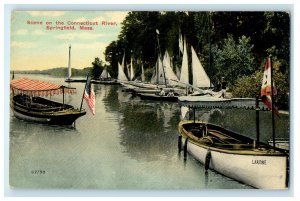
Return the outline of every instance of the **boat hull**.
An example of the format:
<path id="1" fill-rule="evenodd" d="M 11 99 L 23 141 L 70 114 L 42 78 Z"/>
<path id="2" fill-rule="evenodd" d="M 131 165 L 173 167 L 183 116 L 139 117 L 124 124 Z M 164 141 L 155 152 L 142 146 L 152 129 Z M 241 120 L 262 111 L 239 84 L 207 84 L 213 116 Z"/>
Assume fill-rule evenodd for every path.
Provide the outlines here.
<path id="1" fill-rule="evenodd" d="M 19 108 L 19 109 L 15 107 L 13 109 L 14 116 L 19 119 L 22 120 L 34 122 L 47 124 L 64 125 L 72 125 L 76 119 L 86 114 L 86 112 L 72 111 L 65 112 L 65 111 L 58 112 L 52 113 L 54 112 L 39 113 L 35 112 L 25 111 Z"/>
<path id="2" fill-rule="evenodd" d="M 91 80 L 91 83 L 96 84 L 112 85 L 119 85 L 120 83 L 116 81 L 118 80 L 113 79 L 109 79 L 111 80 Z"/>
<path id="3" fill-rule="evenodd" d="M 176 102 L 178 101 L 178 97 L 176 96 L 162 96 L 154 94 L 146 93 L 140 93 L 136 94 L 142 99 L 145 100 L 152 100 L 163 101 Z"/>
<path id="4" fill-rule="evenodd" d="M 86 114 L 86 112 L 74 108 L 73 106 L 56 102 L 39 97 L 31 97 L 24 95 L 17 95 L 14 96 L 11 104 L 13 112 L 16 118 L 27 121 L 49 124 L 64 125 L 71 125 L 78 118 Z"/>
<path id="5" fill-rule="evenodd" d="M 287 184 L 288 156 L 275 150 L 249 149 L 224 149 L 206 145 L 186 135 L 180 127 L 179 131 L 182 137 L 181 140 L 181 146 L 185 146 L 186 151 L 190 153 L 193 157 L 205 165 L 206 168 L 210 168 L 226 176 L 259 189 L 287 189 Z"/>

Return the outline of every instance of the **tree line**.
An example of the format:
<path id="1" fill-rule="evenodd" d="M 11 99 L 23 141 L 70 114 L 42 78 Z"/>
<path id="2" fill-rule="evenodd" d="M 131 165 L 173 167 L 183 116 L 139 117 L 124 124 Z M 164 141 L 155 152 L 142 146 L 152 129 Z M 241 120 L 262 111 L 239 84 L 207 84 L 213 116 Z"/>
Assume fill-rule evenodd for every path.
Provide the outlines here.
<path id="1" fill-rule="evenodd" d="M 275 84 L 284 87 L 278 90 L 279 102 L 276 103 L 282 108 L 288 108 L 290 56 L 290 14 L 287 12 L 155 12 L 133 11 L 127 15 L 122 23 L 121 31 L 116 41 L 112 41 L 105 49 L 105 59 L 110 65 L 106 66 L 113 77 L 117 77 L 118 71 L 118 62 L 122 61 L 125 54 L 125 63 L 129 64 L 132 57 L 134 63 L 136 76 L 140 75 L 141 71 L 141 66 L 143 63 L 145 69 L 146 77 L 150 79 L 154 70 L 158 54 L 167 50 L 172 59 L 173 67 L 175 72 L 181 68 L 182 54 L 179 48 L 179 39 L 181 34 L 186 40 L 188 47 L 193 46 L 198 55 L 205 70 L 215 86 L 223 76 L 227 80 L 229 89 L 235 96 L 242 97 L 253 97 L 254 93 L 258 93 L 257 89 L 260 82 L 261 74 L 264 62 L 267 56 L 271 56 L 275 75 Z M 97 58 L 92 62 L 93 68 L 94 76 L 100 75 L 100 71 L 104 66 L 104 62 Z M 255 84 L 250 80 L 256 78 Z"/>

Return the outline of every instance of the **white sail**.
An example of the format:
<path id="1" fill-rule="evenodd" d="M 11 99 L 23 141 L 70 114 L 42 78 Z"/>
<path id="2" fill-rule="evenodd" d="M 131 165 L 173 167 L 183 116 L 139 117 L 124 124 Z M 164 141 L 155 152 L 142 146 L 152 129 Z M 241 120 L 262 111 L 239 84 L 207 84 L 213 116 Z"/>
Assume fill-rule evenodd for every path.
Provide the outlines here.
<path id="1" fill-rule="evenodd" d="M 160 85 L 165 84 L 165 74 L 163 69 L 162 62 L 160 58 L 160 57 L 159 55 L 157 61 L 156 66 L 156 70 L 154 75 L 151 80 L 151 83 L 154 84 L 158 84 Z"/>
<path id="2" fill-rule="evenodd" d="M 172 86 L 178 85 L 178 81 L 179 81 L 173 70 L 171 66 L 170 57 L 167 51 L 166 52 L 164 56 L 163 63 L 163 64 L 165 72 L 165 77 L 166 75 L 167 83 L 170 85 L 174 85 Z"/>
<path id="3" fill-rule="evenodd" d="M 121 64 L 123 69 L 122 69 L 124 72 L 125 62 L 125 53 L 124 51 L 123 60 L 122 58 L 122 63 Z"/>
<path id="4" fill-rule="evenodd" d="M 182 106 L 181 109 L 181 120 L 184 120 L 185 119 L 187 114 L 189 110 L 189 108 L 185 106 Z"/>
<path id="5" fill-rule="evenodd" d="M 128 80 L 123 70 L 125 68 L 123 67 L 122 66 L 118 61 L 118 80 L 123 81 L 128 81 Z"/>
<path id="6" fill-rule="evenodd" d="M 126 65 L 127 72 L 128 80 L 130 80 L 130 70 L 129 65 Z"/>
<path id="7" fill-rule="evenodd" d="M 102 72 L 100 76 L 100 78 L 104 79 L 111 78 L 111 76 L 107 70 L 106 67 Z"/>
<path id="8" fill-rule="evenodd" d="M 68 67 L 68 79 L 71 79 L 72 74 L 71 67 L 71 44 L 69 47 L 69 54 Z"/>
<path id="9" fill-rule="evenodd" d="M 131 57 L 130 71 L 130 80 L 132 81 L 134 78 L 134 74 L 133 65 L 133 61 Z"/>
<path id="10" fill-rule="evenodd" d="M 182 53 L 184 52 L 184 45 L 186 44 L 183 44 L 182 37 L 183 39 L 182 34 L 179 33 L 179 48 Z"/>
<path id="11" fill-rule="evenodd" d="M 180 82 L 187 84 L 189 84 L 189 79 L 188 64 L 188 58 L 187 51 L 186 42 L 184 38 L 184 42 L 183 53 L 182 64 L 180 78 Z"/>
<path id="12" fill-rule="evenodd" d="M 192 57 L 192 63 L 193 81 L 193 86 L 198 87 L 210 87 L 210 80 L 205 71 L 193 47 L 191 45 Z"/>
<path id="13" fill-rule="evenodd" d="M 140 68 L 142 68 L 141 81 L 144 82 L 145 82 L 145 80 L 144 67 L 142 63 L 142 67 Z"/>

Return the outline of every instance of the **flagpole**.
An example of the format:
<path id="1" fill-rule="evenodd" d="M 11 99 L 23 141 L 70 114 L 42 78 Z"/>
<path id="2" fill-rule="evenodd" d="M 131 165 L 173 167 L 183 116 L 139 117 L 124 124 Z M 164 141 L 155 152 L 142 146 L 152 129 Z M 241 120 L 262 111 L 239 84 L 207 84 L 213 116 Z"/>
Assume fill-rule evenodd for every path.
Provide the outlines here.
<path id="1" fill-rule="evenodd" d="M 271 59 L 269 56 L 268 60 L 269 58 L 268 62 L 270 62 L 271 74 L 271 98 L 272 102 L 271 100 L 272 104 L 272 133 L 273 147 L 275 147 L 275 123 L 274 108 L 274 95 L 273 91 L 274 93 L 273 78 L 273 69 L 271 63 Z"/>
<path id="2" fill-rule="evenodd" d="M 80 111 L 81 111 L 83 103 L 84 95 L 87 84 L 89 76 L 89 72 L 87 75 L 87 77 L 85 85 L 83 92 L 81 103 L 80 107 Z"/>

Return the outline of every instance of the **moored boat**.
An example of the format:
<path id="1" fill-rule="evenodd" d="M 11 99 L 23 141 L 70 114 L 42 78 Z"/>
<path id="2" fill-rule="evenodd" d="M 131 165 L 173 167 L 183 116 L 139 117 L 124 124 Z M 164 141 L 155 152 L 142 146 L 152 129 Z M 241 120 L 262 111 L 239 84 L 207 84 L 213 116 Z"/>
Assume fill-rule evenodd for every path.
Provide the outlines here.
<path id="1" fill-rule="evenodd" d="M 64 94 L 67 93 L 71 94 L 75 93 L 74 88 L 70 88 L 49 83 L 43 81 L 33 80 L 25 78 L 16 80 L 12 80 L 10 85 L 12 94 L 12 99 L 11 106 L 14 114 L 16 118 L 23 120 L 36 122 L 49 124 L 64 125 L 72 125 L 76 119 L 86 114 L 84 110 L 77 109 L 70 105 L 64 103 Z M 49 96 L 61 94 L 63 95 L 63 103 L 59 103 L 39 96 Z"/>
<path id="2" fill-rule="evenodd" d="M 105 67 L 104 69 L 100 75 L 101 76 L 97 79 L 91 80 L 91 83 L 96 84 L 109 84 L 107 85 L 119 84 L 116 79 L 112 78 L 110 74 L 109 73 Z"/>
<path id="3" fill-rule="evenodd" d="M 269 189 L 285 189 L 288 185 L 288 152 L 284 150 L 261 143 L 258 147 L 254 140 L 223 128 L 219 126 L 198 121 L 180 121 L 178 130 L 179 129 L 180 138 L 179 147 L 184 146 L 184 150 L 194 156 L 198 160 L 205 165 L 206 169 L 210 168 L 224 175 L 254 187 L 256 188 Z"/>
<path id="4" fill-rule="evenodd" d="M 153 100 L 162 101 L 177 102 L 178 100 L 178 95 L 175 93 L 171 93 L 169 92 L 165 94 L 157 93 L 151 94 L 153 93 L 139 93 L 137 94 L 141 99 L 146 100 Z"/>

